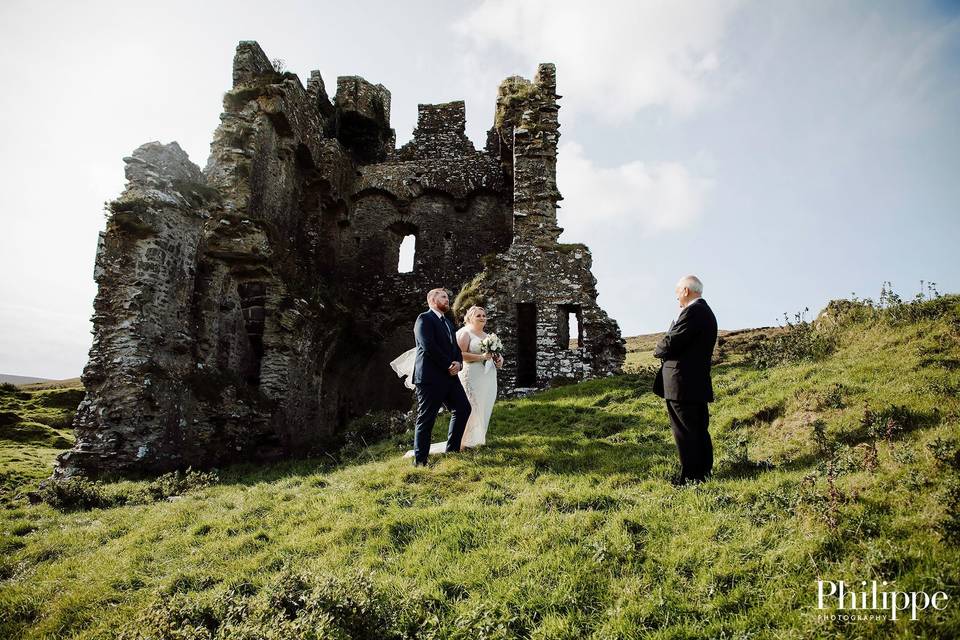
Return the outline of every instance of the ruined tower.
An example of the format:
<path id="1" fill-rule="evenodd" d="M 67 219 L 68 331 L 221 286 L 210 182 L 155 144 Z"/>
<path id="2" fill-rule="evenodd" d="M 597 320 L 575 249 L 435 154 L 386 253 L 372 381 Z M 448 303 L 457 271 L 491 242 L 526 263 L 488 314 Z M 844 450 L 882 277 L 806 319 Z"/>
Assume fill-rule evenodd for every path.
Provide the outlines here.
<path id="1" fill-rule="evenodd" d="M 541 64 L 533 81 L 510 77 L 500 87 L 495 121 L 484 150 L 477 150 L 466 136 L 464 102 L 420 106 L 413 140 L 396 149 L 388 89 L 354 76 L 340 77 L 332 101 L 319 72 L 313 72 L 305 88 L 294 74 L 277 72 L 256 42 L 240 42 L 234 61 L 233 78 L 206 168 L 201 172 L 176 144 L 146 143 L 125 159 L 127 187 L 113 203 L 96 251 L 94 341 L 82 379 L 87 391 L 75 421 L 77 445 L 59 457 L 54 475 L 148 472 L 317 453 L 331 444 L 346 421 L 369 410 L 409 408 L 410 396 L 387 363 L 413 345 L 412 325 L 430 288 L 447 285 L 460 301 L 485 303 L 491 327 L 504 341 L 508 363 L 501 372 L 501 393 L 546 386 L 557 379 L 581 379 L 620 372 L 625 352 L 617 324 L 599 308 L 588 248 L 558 243 L 556 165 L 558 129 L 555 68 Z M 397 271 L 400 245 L 408 235 L 415 239 L 414 269 L 407 274 Z"/>

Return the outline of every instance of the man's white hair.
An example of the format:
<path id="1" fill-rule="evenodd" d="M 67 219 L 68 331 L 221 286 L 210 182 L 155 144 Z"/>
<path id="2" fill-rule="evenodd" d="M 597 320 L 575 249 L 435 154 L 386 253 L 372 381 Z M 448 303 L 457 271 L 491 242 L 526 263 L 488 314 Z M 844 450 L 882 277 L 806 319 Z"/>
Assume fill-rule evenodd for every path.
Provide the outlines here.
<path id="1" fill-rule="evenodd" d="M 696 275 L 688 275 L 680 279 L 681 280 L 676 284 L 677 288 L 687 288 L 692 292 L 698 294 L 703 294 L 703 283 Z"/>

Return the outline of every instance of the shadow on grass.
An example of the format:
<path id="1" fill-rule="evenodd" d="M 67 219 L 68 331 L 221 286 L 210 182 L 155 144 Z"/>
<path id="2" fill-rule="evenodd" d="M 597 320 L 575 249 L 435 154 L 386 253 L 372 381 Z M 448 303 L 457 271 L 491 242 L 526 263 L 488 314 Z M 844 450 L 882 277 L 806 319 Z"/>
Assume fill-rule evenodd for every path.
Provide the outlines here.
<path id="1" fill-rule="evenodd" d="M 587 381 L 544 391 L 522 399 L 497 401 L 487 438 L 487 445 L 468 455 L 480 466 L 533 468 L 529 473 L 581 474 L 587 472 L 605 474 L 622 473 L 653 478 L 648 470 L 668 465 L 677 466 L 676 450 L 671 438 L 665 410 L 660 423 L 652 424 L 625 405 L 652 395 L 652 375 L 641 373 Z M 220 470 L 220 484 L 248 486 L 332 471 L 391 459 L 392 454 L 381 451 L 367 459 L 362 457 L 350 462 L 339 462 L 329 456 L 273 462 L 268 465 L 253 463 L 235 464 Z M 434 441 L 446 434 L 447 413 L 438 417 L 434 430 Z"/>
<path id="2" fill-rule="evenodd" d="M 302 477 L 331 472 L 347 466 L 353 466 L 339 463 L 328 457 L 319 457 L 303 458 L 266 463 L 249 462 L 230 465 L 219 469 L 220 485 L 234 485 L 251 486 L 263 483 L 270 483 L 292 478 Z"/>
<path id="3" fill-rule="evenodd" d="M 499 440 L 479 452 L 476 457 L 477 465 L 492 467 L 527 467 L 531 479 L 543 474 L 580 475 L 589 473 L 602 475 L 623 474 L 635 475 L 639 479 L 666 478 L 661 470 L 665 465 L 672 469 L 677 460 L 676 450 L 672 443 L 657 439 L 644 439 L 640 442 L 623 442 L 613 443 L 603 440 L 574 439 L 560 436 L 519 436 Z"/>
<path id="4" fill-rule="evenodd" d="M 544 391 L 522 399 L 497 401 L 486 446 L 469 455 L 480 465 L 532 467 L 534 473 L 576 474 L 585 472 L 634 474 L 640 477 L 651 477 L 647 470 L 665 465 L 677 466 L 676 451 L 671 438 L 665 410 L 661 422 L 653 423 L 639 414 L 632 404 L 639 400 L 652 399 L 652 374 L 640 373 L 587 381 Z M 219 485 L 253 486 L 321 474 L 401 457 L 386 447 L 393 439 L 369 443 L 372 450 L 351 460 L 343 460 L 328 454 L 268 462 L 245 462 L 218 467 Z M 446 414 L 440 414 L 434 429 L 434 440 L 446 432 Z M 149 480 L 150 476 L 136 478 L 104 477 L 106 483 L 124 480 Z"/>

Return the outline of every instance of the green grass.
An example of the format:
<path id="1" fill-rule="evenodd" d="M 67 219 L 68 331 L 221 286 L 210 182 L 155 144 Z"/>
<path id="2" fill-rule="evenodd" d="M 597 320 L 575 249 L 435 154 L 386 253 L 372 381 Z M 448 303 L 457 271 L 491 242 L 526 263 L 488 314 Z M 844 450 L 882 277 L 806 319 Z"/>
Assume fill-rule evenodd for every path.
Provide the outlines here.
<path id="1" fill-rule="evenodd" d="M 716 403 L 710 409 L 716 455 L 715 476 L 701 485 L 675 487 L 676 453 L 662 401 L 650 394 L 651 374 L 645 371 L 556 389 L 496 405 L 486 448 L 456 456 L 437 456 L 427 469 L 414 469 L 399 455 L 409 447 L 409 433 L 358 451 L 348 464 L 312 459 L 268 466 L 244 465 L 221 470 L 219 484 L 159 502 L 65 513 L 15 497 L 30 482 L 48 473 L 50 432 L 25 441 L 5 430 L 0 456 L 8 499 L 1 514 L 0 637 L 172 637 L 384 637 L 402 634 L 447 638 L 666 638 L 947 637 L 960 635 L 960 553 L 951 532 L 958 529 L 960 413 L 960 318 L 955 309 L 947 316 L 894 326 L 881 321 L 861 322 L 841 329 L 836 352 L 822 360 L 759 370 L 751 367 L 733 336 L 715 368 Z M 899 591 L 947 591 L 947 609 L 922 612 L 918 621 L 836 623 L 816 621 L 816 579 L 895 580 Z M 143 489 L 146 481 L 111 484 L 112 491 Z M 38 394 L 13 401 L 45 411 Z"/>
<path id="2" fill-rule="evenodd" d="M 35 483 L 50 475 L 55 456 L 73 446 L 74 440 L 71 425 L 75 409 L 84 396 L 81 388 L 32 391 L 0 389 L 0 505 L 12 509 L 17 503 L 16 494 L 29 483 Z"/>

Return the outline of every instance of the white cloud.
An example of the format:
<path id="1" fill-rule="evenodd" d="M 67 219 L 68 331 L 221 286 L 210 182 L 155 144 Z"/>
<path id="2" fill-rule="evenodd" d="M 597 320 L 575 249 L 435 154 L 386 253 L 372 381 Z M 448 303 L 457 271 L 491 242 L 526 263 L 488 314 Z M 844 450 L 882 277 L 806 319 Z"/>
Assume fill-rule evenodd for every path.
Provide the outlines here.
<path id="1" fill-rule="evenodd" d="M 613 168 L 599 167 L 585 156 L 583 147 L 575 142 L 568 142 L 560 145 L 558 152 L 558 184 L 563 197 L 559 214 L 560 223 L 566 230 L 566 237 L 581 240 L 580 236 L 589 235 L 598 227 L 608 226 L 622 228 L 626 227 L 647 236 L 662 232 L 690 228 L 700 216 L 704 208 L 707 195 L 715 183 L 714 179 L 692 174 L 685 165 L 675 162 L 644 163 L 636 160 Z"/>
<path id="2" fill-rule="evenodd" d="M 598 279 L 599 304 L 620 323 L 625 336 L 661 331 L 674 311 L 671 292 L 678 273 L 690 270 L 686 265 L 675 265 L 650 258 L 651 242 L 645 241 L 655 235 L 665 236 L 656 243 L 675 247 L 684 245 L 684 235 L 678 232 L 695 229 L 703 217 L 716 180 L 711 177 L 714 163 L 710 154 L 700 151 L 687 163 L 634 161 L 611 167 L 600 167 L 587 157 L 581 144 L 572 141 L 561 144 L 558 152 L 558 186 L 564 198 L 558 213 L 558 222 L 564 229 L 561 242 L 585 242 L 593 251 L 593 274 Z"/>
<path id="3" fill-rule="evenodd" d="M 41 377 L 55 379 L 64 379 L 80 376 L 91 343 L 90 326 L 87 319 L 91 310 L 81 304 L 76 305 L 76 313 L 62 312 L 49 306 L 5 305 L 0 306 L 0 373 Z"/>
<path id="4" fill-rule="evenodd" d="M 723 63 L 718 51 L 727 20 L 739 4 L 739 0 L 646 2 L 621 2 L 600 0 L 588 3 L 568 0 L 486 0 L 455 25 L 455 30 L 481 50 L 505 48 L 520 56 L 524 65 L 532 68 L 537 62 L 552 61 L 558 65 L 558 91 L 565 95 L 564 106 L 574 112 L 588 112 L 610 121 L 621 121 L 645 106 L 663 106 L 680 115 L 690 114 L 703 106 L 711 92 L 710 78 Z"/>

